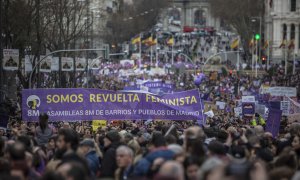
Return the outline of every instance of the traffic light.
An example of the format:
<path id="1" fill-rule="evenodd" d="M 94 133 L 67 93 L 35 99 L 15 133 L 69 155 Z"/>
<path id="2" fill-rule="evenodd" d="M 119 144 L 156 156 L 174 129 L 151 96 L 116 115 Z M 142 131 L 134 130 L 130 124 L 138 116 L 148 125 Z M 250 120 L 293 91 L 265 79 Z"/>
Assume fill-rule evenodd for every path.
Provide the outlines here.
<path id="1" fill-rule="evenodd" d="M 260 34 L 255 34 L 255 40 L 260 40 Z"/>
<path id="2" fill-rule="evenodd" d="M 262 64 L 265 64 L 267 59 L 266 56 L 262 56 Z"/>

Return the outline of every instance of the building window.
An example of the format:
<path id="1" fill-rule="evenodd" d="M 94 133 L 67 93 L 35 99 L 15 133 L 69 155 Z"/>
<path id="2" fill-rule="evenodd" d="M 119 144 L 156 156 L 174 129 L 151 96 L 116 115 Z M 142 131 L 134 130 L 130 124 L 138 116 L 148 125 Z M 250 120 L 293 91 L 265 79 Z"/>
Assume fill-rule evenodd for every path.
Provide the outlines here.
<path id="1" fill-rule="evenodd" d="M 283 24 L 283 40 L 286 40 L 287 38 L 287 25 L 285 24 Z"/>
<path id="2" fill-rule="evenodd" d="M 298 0 L 292 0 L 290 1 L 291 5 L 290 3 L 291 7 L 291 11 L 294 12 L 296 11 L 296 1 Z"/>
<path id="3" fill-rule="evenodd" d="M 291 30 L 290 39 L 293 40 L 295 39 L 295 24 L 291 24 Z"/>

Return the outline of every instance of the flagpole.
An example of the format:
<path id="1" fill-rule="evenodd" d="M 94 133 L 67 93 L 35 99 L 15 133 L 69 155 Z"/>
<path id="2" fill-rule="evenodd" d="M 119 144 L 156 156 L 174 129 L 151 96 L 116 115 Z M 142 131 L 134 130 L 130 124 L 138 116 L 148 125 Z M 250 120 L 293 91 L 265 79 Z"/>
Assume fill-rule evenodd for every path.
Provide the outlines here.
<path id="1" fill-rule="evenodd" d="M 284 53 L 285 57 L 285 75 L 287 75 L 287 43 L 286 43 L 285 47 L 284 51 L 285 49 L 285 55 Z"/>
<path id="2" fill-rule="evenodd" d="M 239 45 L 240 41 L 239 39 L 238 46 L 237 59 L 237 71 L 239 71 L 240 67 L 240 58 L 239 55 L 240 57 L 239 49 Z"/>
<path id="3" fill-rule="evenodd" d="M 142 39 L 141 32 L 140 34 L 140 38 L 139 45 L 139 49 L 140 61 L 142 58 L 142 41 L 141 43 Z"/>
<path id="4" fill-rule="evenodd" d="M 156 66 L 157 68 L 158 60 L 158 43 L 156 43 Z"/>
<path id="5" fill-rule="evenodd" d="M 268 52 L 267 50 L 268 55 L 266 56 L 268 56 L 267 59 L 267 70 L 269 70 L 270 60 L 270 43 L 268 40 Z"/>
<path id="6" fill-rule="evenodd" d="M 293 61 L 293 76 L 295 73 L 295 57 L 296 59 L 295 55 L 296 56 L 295 52 L 296 54 L 296 49 L 294 45 Z"/>
<path id="7" fill-rule="evenodd" d="M 252 47 L 251 46 L 252 50 L 252 59 L 251 68 L 253 74 L 254 68 L 254 48 Z M 253 40 L 253 44 L 254 46 L 254 42 Z"/>
<path id="8" fill-rule="evenodd" d="M 255 76 L 257 79 L 257 72 L 258 74 L 257 70 L 258 71 L 257 67 L 258 55 L 258 40 L 256 40 L 256 53 L 255 66 Z"/>
<path id="9" fill-rule="evenodd" d="M 174 62 L 174 55 L 173 51 L 174 47 L 174 44 L 175 40 L 172 44 L 172 51 L 171 49 L 172 53 L 171 51 L 172 55 L 171 63 L 173 66 Z"/>
<path id="10" fill-rule="evenodd" d="M 151 46 L 151 51 L 150 60 L 150 64 L 152 64 L 153 58 L 153 46 Z"/>

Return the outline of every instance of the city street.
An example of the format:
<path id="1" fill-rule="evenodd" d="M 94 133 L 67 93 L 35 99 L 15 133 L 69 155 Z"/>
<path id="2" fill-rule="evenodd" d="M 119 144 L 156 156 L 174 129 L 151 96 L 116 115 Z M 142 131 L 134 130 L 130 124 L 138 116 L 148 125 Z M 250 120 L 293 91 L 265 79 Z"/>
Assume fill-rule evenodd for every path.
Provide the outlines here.
<path id="1" fill-rule="evenodd" d="M 98 179 L 129 180 L 280 180 L 300 180 L 300 175 L 300 30 L 300 0 L 254 0 L 248 1 L 234 0 L 228 1 L 218 0 L 83 0 L 0 0 L 0 167 L 0 180 L 94 180 Z"/>

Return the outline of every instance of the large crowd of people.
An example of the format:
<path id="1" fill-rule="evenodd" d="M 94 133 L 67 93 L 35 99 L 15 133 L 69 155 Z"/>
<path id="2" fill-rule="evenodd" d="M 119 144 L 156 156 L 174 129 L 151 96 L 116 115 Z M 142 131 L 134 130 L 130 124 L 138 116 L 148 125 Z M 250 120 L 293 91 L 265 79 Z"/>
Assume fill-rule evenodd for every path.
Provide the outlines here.
<path id="1" fill-rule="evenodd" d="M 214 72 L 207 74 L 201 84 L 195 84 L 193 75 L 188 73 L 178 76 L 157 76 L 152 78 L 176 83 L 176 90 L 184 90 L 199 88 L 205 100 L 211 102 L 222 101 L 226 103 L 226 108 L 214 111 L 214 117 L 207 118 L 206 124 L 199 126 L 196 121 L 162 121 L 158 120 L 110 121 L 105 127 L 101 127 L 94 131 L 90 122 L 48 122 L 48 115 L 41 114 L 38 122 L 27 122 L 15 120 L 9 121 L 7 128 L 0 130 L 0 179 L 102 179 L 168 179 L 172 180 L 195 179 L 251 179 L 255 180 L 274 179 L 299 179 L 300 153 L 300 122 L 291 122 L 282 116 L 279 134 L 275 136 L 265 130 L 265 124 L 259 121 L 254 125 L 240 117 L 234 115 L 235 100 L 252 92 L 257 92 L 262 85 L 280 86 L 289 85 L 297 87 L 296 75 L 287 82 L 281 68 L 277 68 L 277 71 L 263 77 L 255 78 L 248 75 L 241 75 L 230 72 Z M 114 83 L 108 82 L 114 80 L 107 78 L 101 88 L 115 90 L 122 89 L 127 83 L 115 81 Z M 6 109 L 12 115 L 18 113 L 18 108 Z M 133 81 L 143 77 L 134 77 Z"/>
<path id="2" fill-rule="evenodd" d="M 146 74 L 130 76 L 124 79 L 114 75 L 114 68 L 107 74 L 97 73 L 91 76 L 92 82 L 88 87 L 117 91 L 136 84 L 138 80 L 159 81 L 174 84 L 174 91 L 182 91 L 198 88 L 204 101 L 214 104 L 218 101 L 224 102 L 226 107 L 214 109 L 214 115 L 206 118 L 205 124 L 199 125 L 197 121 L 170 121 L 154 120 L 108 121 L 106 126 L 93 129 L 92 122 L 85 121 L 67 122 L 63 121 L 50 122 L 47 114 L 40 114 L 38 122 L 30 122 L 22 121 L 21 112 L 21 98 L 22 94 L 18 94 L 17 102 L 8 100 L 0 106 L 0 114 L 4 112 L 9 118 L 6 127 L 0 130 L 0 180 L 12 179 L 29 180 L 67 180 L 112 179 L 122 180 L 133 179 L 180 180 L 243 180 L 282 180 L 289 179 L 296 180 L 300 179 L 300 119 L 290 122 L 284 115 L 281 119 L 279 134 L 275 136 L 266 130 L 266 122 L 258 115 L 254 116 L 254 124 L 235 114 L 234 109 L 243 95 L 257 94 L 262 86 L 287 86 L 296 87 L 299 92 L 299 75 L 285 76 L 283 67 L 274 64 L 265 75 L 255 78 L 251 75 L 241 74 L 224 69 L 217 72 L 211 72 L 203 77 L 200 82 L 194 81 L 201 72 L 197 67 L 182 74 L 178 72 L 152 76 Z M 215 39 L 208 36 L 197 41 L 193 40 L 193 37 L 177 37 L 175 48 L 179 48 L 191 56 L 195 53 L 200 57 L 199 62 L 203 62 L 207 57 Z M 218 39 L 220 48 L 229 48 L 229 43 Z M 46 76 L 45 87 L 53 87 L 46 84 L 53 83 L 52 76 Z M 77 81 L 78 87 L 86 87 L 88 80 Z M 66 82 L 73 82 L 71 80 L 67 78 Z"/>

